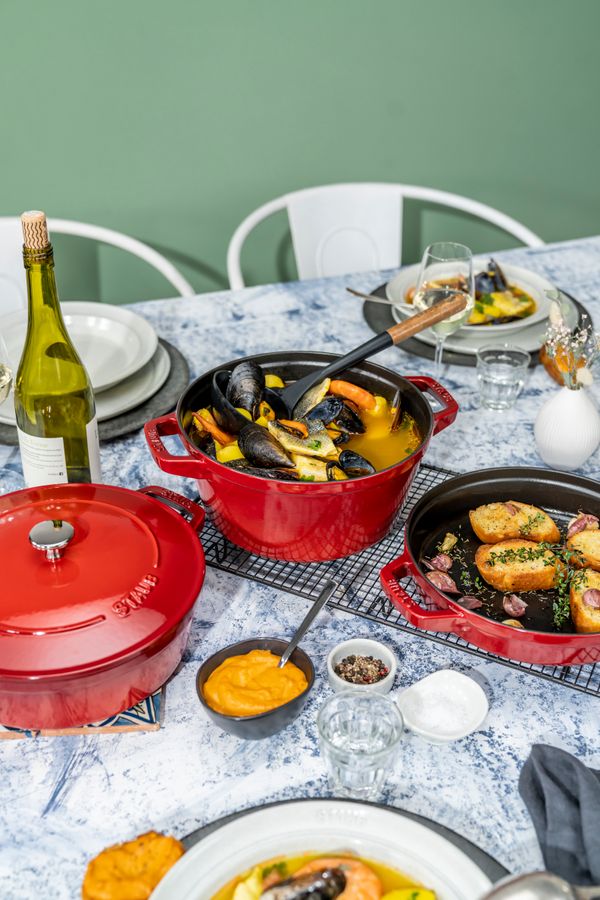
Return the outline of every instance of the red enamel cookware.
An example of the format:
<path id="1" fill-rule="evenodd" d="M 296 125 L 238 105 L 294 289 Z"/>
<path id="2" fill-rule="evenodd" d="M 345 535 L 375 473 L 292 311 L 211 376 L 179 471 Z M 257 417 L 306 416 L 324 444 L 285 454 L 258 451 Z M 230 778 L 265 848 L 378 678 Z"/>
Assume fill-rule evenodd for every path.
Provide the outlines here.
<path id="1" fill-rule="evenodd" d="M 466 474 L 448 480 L 425 494 L 414 507 L 406 521 L 404 554 L 381 569 L 381 583 L 391 602 L 411 624 L 430 631 L 454 633 L 475 646 L 513 660 L 544 665 L 573 665 L 594 663 L 600 660 L 600 633 L 577 634 L 568 615 L 560 630 L 555 629 L 553 604 L 557 596 L 556 591 L 520 593 L 528 605 L 520 628 L 502 624 L 502 620 L 510 617 L 502 608 L 502 594 L 486 587 L 478 588 L 473 578 L 478 574 L 472 562 L 476 547 L 480 545 L 469 524 L 468 511 L 491 502 L 517 501 L 543 508 L 551 515 L 564 536 L 568 521 L 580 511 L 588 512 L 600 517 L 600 494 L 597 483 L 583 477 L 541 469 L 523 467 L 490 469 Z M 449 551 L 454 560 L 450 574 L 461 587 L 461 573 L 469 571 L 473 579 L 471 588 L 462 590 L 464 594 L 477 595 L 482 589 L 486 604 L 475 610 L 464 609 L 452 596 L 437 589 L 426 577 L 427 569 L 421 561 L 434 556 L 447 531 L 460 537 L 456 549 Z M 411 596 L 401 582 L 410 578 L 416 586 L 421 602 Z"/>
<path id="2" fill-rule="evenodd" d="M 0 724 L 33 729 L 70 727 L 95 722 L 127 709 L 159 688 L 177 668 L 186 645 L 194 604 L 205 576 L 204 554 L 197 534 L 205 519 L 202 509 L 185 498 L 157 486 L 135 491 L 106 485 L 60 484 L 26 489 L 0 497 L 0 540 L 3 586 L 0 595 Z"/>
<path id="3" fill-rule="evenodd" d="M 152 421 L 145 426 L 146 438 L 155 461 L 166 472 L 196 479 L 202 500 L 209 506 L 216 525 L 232 542 L 260 556 L 291 561 L 313 561 L 330 560 L 358 552 L 383 538 L 390 528 L 407 495 L 408 490 L 431 438 L 454 421 L 459 407 L 451 396 L 439 383 L 425 377 L 403 377 L 372 363 L 363 362 L 345 372 L 343 377 L 391 401 L 400 387 L 402 408 L 414 417 L 423 440 L 418 449 L 400 463 L 369 476 L 337 482 L 315 483 L 270 480 L 232 469 L 212 459 L 195 446 L 188 433 L 192 411 L 211 404 L 210 389 L 215 369 L 193 382 L 182 395 L 174 413 Z M 276 373 L 286 381 L 298 379 L 336 359 L 332 354 L 304 352 L 277 352 L 250 357 L 267 372 Z M 177 435 L 187 452 L 176 456 L 166 448 L 162 438 L 167 435 Z M 217 369 L 232 369 L 242 359 L 220 365 Z M 431 394 L 438 405 L 434 412 L 425 394 Z"/>

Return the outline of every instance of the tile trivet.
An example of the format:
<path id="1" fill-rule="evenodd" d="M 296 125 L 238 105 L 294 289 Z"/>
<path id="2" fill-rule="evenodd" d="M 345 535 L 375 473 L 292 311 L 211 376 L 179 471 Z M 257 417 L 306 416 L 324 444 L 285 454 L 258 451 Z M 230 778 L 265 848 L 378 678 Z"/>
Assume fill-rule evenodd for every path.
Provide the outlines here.
<path id="1" fill-rule="evenodd" d="M 381 589 L 379 575 L 381 568 L 389 561 L 401 555 L 404 546 L 403 527 L 410 510 L 425 493 L 458 473 L 428 465 L 422 464 L 414 480 L 406 503 L 392 532 L 379 543 L 353 556 L 324 563 L 290 563 L 258 557 L 230 543 L 208 519 L 201 534 L 207 565 L 314 600 L 330 578 L 338 581 L 339 587 L 329 602 L 330 606 L 409 633 L 420 638 L 456 648 L 468 653 L 592 695 L 600 696 L 600 664 L 577 666 L 545 666 L 504 659 L 468 643 L 455 634 L 425 631 L 412 625 L 392 605 Z M 407 579 L 401 582 L 406 591 L 419 603 L 423 602 L 411 580 Z"/>
<path id="2" fill-rule="evenodd" d="M 126 710 L 102 721 L 78 727 L 58 729 L 24 730 L 0 725 L 0 740 L 5 739 L 12 740 L 16 739 L 33 738 L 40 736 L 55 736 L 89 734 L 96 733 L 115 733 L 149 731 L 158 731 L 161 725 L 164 712 L 165 696 L 165 685 L 155 693 Z"/>

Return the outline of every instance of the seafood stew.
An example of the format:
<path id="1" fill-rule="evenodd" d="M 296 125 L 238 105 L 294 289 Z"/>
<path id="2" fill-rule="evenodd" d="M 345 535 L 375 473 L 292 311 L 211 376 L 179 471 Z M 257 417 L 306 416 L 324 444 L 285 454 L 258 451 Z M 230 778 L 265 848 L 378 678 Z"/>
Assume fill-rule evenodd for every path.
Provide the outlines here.
<path id="1" fill-rule="evenodd" d="M 204 399 L 204 404 L 186 412 L 185 426 L 190 440 L 196 447 L 221 464 L 250 475 L 277 480 L 308 482 L 329 482 L 360 478 L 395 465 L 412 455 L 422 443 L 425 436 L 397 390 L 390 399 L 361 385 L 353 372 L 346 378 L 325 379 L 305 394 L 296 405 L 291 420 L 281 408 L 278 393 L 286 384 L 286 375 L 279 366 L 263 367 L 252 360 L 245 360 L 229 369 L 214 373 L 209 397 Z"/>
<path id="2" fill-rule="evenodd" d="M 350 855 L 320 855 L 315 852 L 300 855 L 280 857 L 260 863 L 251 870 L 238 876 L 214 895 L 210 900 L 306 900 L 382 900 L 435 900 L 436 894 L 394 869 L 384 864 Z"/>
<path id="3" fill-rule="evenodd" d="M 466 323 L 467 326 L 501 325 L 527 318 L 536 312 L 537 306 L 533 297 L 517 285 L 509 283 L 498 263 L 490 258 L 486 268 L 475 275 L 475 303 L 470 316 Z M 457 288 L 466 289 L 466 285 L 460 276 L 455 279 L 444 279 L 445 286 L 455 283 Z M 405 302 L 412 305 L 416 286 L 412 286 L 405 292 Z"/>

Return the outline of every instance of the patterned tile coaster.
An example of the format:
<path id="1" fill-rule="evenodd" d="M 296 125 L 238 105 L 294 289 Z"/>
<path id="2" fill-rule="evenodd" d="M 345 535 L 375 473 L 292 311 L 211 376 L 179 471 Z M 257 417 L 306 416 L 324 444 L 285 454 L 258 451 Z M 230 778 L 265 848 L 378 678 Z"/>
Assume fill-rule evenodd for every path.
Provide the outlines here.
<path id="1" fill-rule="evenodd" d="M 164 684 L 158 691 L 125 711 L 101 721 L 78 727 L 59 729 L 26 730 L 0 725 L 0 740 L 5 739 L 11 740 L 44 736 L 75 735 L 97 733 L 116 733 L 146 731 L 157 731 L 161 727 L 164 711 L 166 690 Z"/>

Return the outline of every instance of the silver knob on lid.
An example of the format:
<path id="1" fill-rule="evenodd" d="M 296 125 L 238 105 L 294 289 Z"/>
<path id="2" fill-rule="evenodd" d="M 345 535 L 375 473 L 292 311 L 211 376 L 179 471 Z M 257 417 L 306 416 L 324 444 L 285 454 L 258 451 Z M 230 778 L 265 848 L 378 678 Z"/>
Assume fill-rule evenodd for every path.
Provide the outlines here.
<path id="1" fill-rule="evenodd" d="M 58 519 L 56 520 L 46 520 L 38 523 L 29 531 L 29 540 L 31 544 L 35 549 L 45 553 L 47 559 L 53 562 L 60 558 L 64 549 L 68 544 L 74 535 L 74 529 L 71 523 Z"/>

